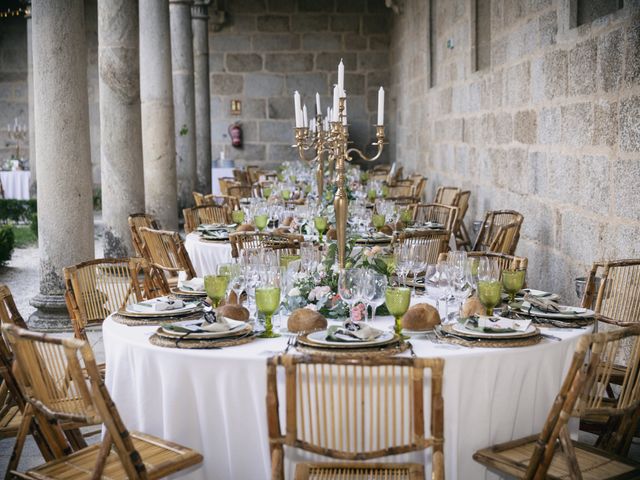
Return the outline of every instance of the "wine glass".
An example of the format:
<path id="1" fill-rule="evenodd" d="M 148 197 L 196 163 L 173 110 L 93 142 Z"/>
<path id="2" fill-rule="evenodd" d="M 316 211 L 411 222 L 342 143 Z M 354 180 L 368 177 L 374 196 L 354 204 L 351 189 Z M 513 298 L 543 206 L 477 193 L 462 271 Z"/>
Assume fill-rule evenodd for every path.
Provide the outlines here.
<path id="1" fill-rule="evenodd" d="M 239 271 L 231 280 L 229 284 L 229 288 L 233 291 L 236 296 L 237 301 L 235 302 L 239 305 L 242 305 L 242 301 L 241 298 L 242 294 L 246 288 L 246 278 L 244 274 Z"/>
<path id="2" fill-rule="evenodd" d="M 212 304 L 214 308 L 218 307 L 221 300 L 225 298 L 229 281 L 229 275 L 206 275 L 204 278 L 205 290 L 208 296 L 212 300 Z"/>
<path id="3" fill-rule="evenodd" d="M 412 253 L 413 244 L 404 243 L 396 247 L 396 271 L 399 277 L 400 281 L 402 285 L 406 286 L 406 278 L 407 274 L 411 271 L 413 262 Z"/>
<path id="4" fill-rule="evenodd" d="M 270 187 L 265 187 L 262 189 L 263 197 L 268 200 L 272 193 L 272 188 Z"/>
<path id="5" fill-rule="evenodd" d="M 292 193 L 290 187 L 287 187 L 282 190 L 282 198 L 286 201 L 290 200 Z"/>
<path id="6" fill-rule="evenodd" d="M 441 318 L 448 319 L 448 307 L 449 297 L 451 296 L 452 282 L 452 269 L 449 263 L 445 261 L 439 261 L 436 266 L 436 280 L 439 293 L 437 300 L 437 308 L 440 313 L 440 303 L 444 301 L 444 316 Z"/>
<path id="7" fill-rule="evenodd" d="M 381 214 L 373 214 L 372 217 L 372 223 L 374 227 L 375 227 L 377 231 L 380 231 L 385 224 L 385 216 Z"/>
<path id="8" fill-rule="evenodd" d="M 254 221 L 256 226 L 261 233 L 267 225 L 268 221 L 268 215 L 265 213 L 261 212 L 256 215 L 255 214 Z"/>
<path id="9" fill-rule="evenodd" d="M 425 244 L 413 244 L 412 259 L 413 286 L 413 294 L 416 295 L 416 286 L 419 274 L 425 271 L 427 266 L 427 262 L 429 251 L 429 245 Z"/>
<path id="10" fill-rule="evenodd" d="M 453 272 L 453 279 L 452 283 L 453 289 L 453 294 L 459 305 L 458 312 L 460 312 L 464 301 L 471 295 L 473 288 L 471 278 L 471 273 L 466 263 L 465 263 L 464 267 L 459 270 L 454 267 Z"/>
<path id="11" fill-rule="evenodd" d="M 395 321 L 394 330 L 397 335 L 404 339 L 409 338 L 402 334 L 402 328 L 401 319 L 408 309 L 410 304 L 411 290 L 406 287 L 387 287 L 385 293 L 385 299 L 387 308 L 392 316 L 393 314 Z"/>
<path id="12" fill-rule="evenodd" d="M 323 234 L 325 231 L 327 227 L 327 218 L 322 216 L 315 216 L 314 219 L 314 225 L 317 230 L 318 230 L 319 236 L 319 243 L 323 243 Z"/>
<path id="13" fill-rule="evenodd" d="M 355 304 L 362 300 L 361 285 L 362 287 L 361 277 L 362 273 L 360 269 L 345 269 L 340 271 L 338 279 L 338 292 L 343 301 L 349 306 L 349 318 L 352 322 L 353 313 L 352 311 Z"/>
<path id="14" fill-rule="evenodd" d="M 243 223 L 245 218 L 245 214 L 243 210 L 234 210 L 231 215 L 232 217 L 232 221 L 237 224 L 239 225 Z"/>
<path id="15" fill-rule="evenodd" d="M 501 285 L 498 264 L 496 260 L 485 257 L 481 257 L 478 270 L 478 296 L 481 303 L 485 306 L 487 315 L 492 317 L 494 308 L 500 301 Z"/>
<path id="16" fill-rule="evenodd" d="M 363 290 L 363 297 L 368 306 L 371 306 L 372 312 L 371 321 L 374 322 L 377 308 L 385 302 L 385 294 L 388 283 L 387 276 L 369 270 L 366 275 Z"/>
<path id="17" fill-rule="evenodd" d="M 523 288 L 525 280 L 526 273 L 526 269 L 517 269 L 513 270 L 502 270 L 502 285 L 505 291 L 509 297 L 509 303 L 513 303 L 515 299 L 515 295 Z"/>
<path id="18" fill-rule="evenodd" d="M 257 311 L 265 315 L 265 331 L 258 336 L 264 338 L 275 338 L 281 336 L 273 331 L 272 315 L 278 310 L 281 300 L 280 277 L 279 269 L 274 269 L 264 269 L 260 272 L 258 282 L 255 291 L 256 306 Z"/>

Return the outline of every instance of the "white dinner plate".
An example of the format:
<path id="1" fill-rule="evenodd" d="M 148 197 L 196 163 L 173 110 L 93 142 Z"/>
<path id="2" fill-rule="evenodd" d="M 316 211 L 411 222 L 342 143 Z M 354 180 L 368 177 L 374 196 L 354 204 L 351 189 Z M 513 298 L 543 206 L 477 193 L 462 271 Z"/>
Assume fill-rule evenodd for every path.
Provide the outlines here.
<path id="1" fill-rule="evenodd" d="M 303 335 L 299 339 L 300 342 L 311 346 L 333 348 L 362 348 L 385 345 L 394 342 L 397 338 L 395 333 L 387 331 L 382 333 L 379 337 L 373 340 L 369 341 L 339 342 L 326 340 L 327 330 L 322 330 Z"/>
<path id="2" fill-rule="evenodd" d="M 539 290 L 531 289 L 527 288 L 520 291 L 516 294 L 516 297 L 522 297 L 526 294 L 536 297 L 550 300 L 555 301 L 560 298 L 558 294 L 553 293 Z"/>
<path id="3" fill-rule="evenodd" d="M 539 330 L 531 323 L 525 331 L 505 332 L 483 332 L 467 329 L 464 324 L 457 323 L 452 326 L 454 332 L 463 336 L 474 338 L 497 339 L 507 339 L 529 337 L 539 334 Z"/>
<path id="4" fill-rule="evenodd" d="M 163 326 L 158 329 L 157 333 L 161 335 L 173 338 L 204 339 L 209 339 L 231 337 L 240 336 L 249 333 L 252 329 L 251 325 L 243 322 L 243 325 L 238 325 L 226 331 L 216 332 L 195 332 L 187 333 L 177 332 Z M 184 327 L 184 325 L 176 325 L 180 326 Z"/>
<path id="5" fill-rule="evenodd" d="M 594 311 L 586 308 L 566 306 L 559 306 L 561 310 L 566 309 L 576 313 L 571 314 L 569 313 L 562 313 L 544 312 L 532 306 L 530 312 L 528 307 L 523 306 L 518 310 L 520 314 L 544 318 L 559 320 L 584 319 L 592 318 L 596 315 Z"/>
<path id="6" fill-rule="evenodd" d="M 202 308 L 198 302 L 184 302 L 184 306 L 182 308 L 160 311 L 153 311 L 152 307 L 148 307 L 138 304 L 133 304 L 127 305 L 125 309 L 121 309 L 118 313 L 119 313 L 125 316 L 146 317 L 170 317 L 184 315 L 195 312 Z M 149 302 L 153 300 L 159 300 L 164 297 L 159 297 L 156 299 L 148 300 L 144 302 Z"/>
<path id="7" fill-rule="evenodd" d="M 183 290 L 177 287 L 175 287 L 171 289 L 171 293 L 175 294 L 176 295 L 187 296 L 200 297 L 205 296 L 207 295 L 206 291 L 190 290 Z"/>

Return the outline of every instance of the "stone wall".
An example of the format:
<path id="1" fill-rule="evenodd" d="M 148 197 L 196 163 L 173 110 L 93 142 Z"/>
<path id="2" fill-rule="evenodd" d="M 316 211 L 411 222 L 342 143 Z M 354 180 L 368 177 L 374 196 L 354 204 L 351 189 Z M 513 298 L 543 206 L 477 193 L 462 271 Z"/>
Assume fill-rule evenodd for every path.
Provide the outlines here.
<path id="1" fill-rule="evenodd" d="M 375 131 L 371 126 L 375 121 L 378 87 L 389 87 L 389 31 L 393 15 L 382 0 L 231 0 L 219 3 L 228 13 L 228 21 L 220 31 L 214 32 L 210 23 L 210 64 L 211 74 L 213 158 L 217 158 L 223 148 L 227 158 L 257 162 L 265 160 L 270 163 L 296 158 L 293 148 L 293 91 L 299 90 L 311 115 L 315 113 L 315 92 L 320 92 L 323 110 L 330 106 L 332 85 L 337 82 L 337 65 L 342 57 L 345 65 L 345 87 L 348 98 L 348 111 L 352 136 L 358 145 L 370 143 L 375 137 Z M 231 147 L 227 129 L 235 120 L 242 123 L 245 145 L 241 150 Z M 237 116 L 230 114 L 231 99 L 242 100 L 242 114 Z"/>
<path id="2" fill-rule="evenodd" d="M 9 140 L 6 130 L 8 122 L 13 124 L 15 117 L 19 123 L 28 125 L 27 54 L 27 35 L 26 22 L 24 18 L 11 17 L 0 19 L 0 161 L 10 157 L 15 151 L 15 143 Z M 97 0 L 85 0 L 85 20 L 87 55 L 87 74 L 89 94 L 89 109 L 91 144 L 91 152 L 93 171 L 93 182 L 98 187 L 100 183 L 100 135 L 99 112 L 98 73 Z M 29 156 L 28 139 L 22 149 L 27 159 Z"/>
<path id="3" fill-rule="evenodd" d="M 405 0 L 402 14 L 394 17 L 391 46 L 393 101 L 397 106 L 396 157 L 410 171 L 419 171 L 430 178 L 425 199 L 431 199 L 438 185 L 456 185 L 472 190 L 470 210 L 466 218 L 468 225 L 490 209 L 516 209 L 525 215 L 525 221 L 517 253 L 530 258 L 528 280 L 532 286 L 561 291 L 567 300 L 574 301 L 573 278 L 586 274 L 589 265 L 597 259 L 640 257 L 640 8 L 637 1 L 627 0 L 623 9 L 576 28 L 571 26 L 572 13 L 569 0 L 491 0 L 490 66 L 476 71 L 476 8 L 481 0 Z M 430 40 L 430 12 L 437 21 L 432 43 Z M 437 52 L 430 63 L 430 42 Z"/>

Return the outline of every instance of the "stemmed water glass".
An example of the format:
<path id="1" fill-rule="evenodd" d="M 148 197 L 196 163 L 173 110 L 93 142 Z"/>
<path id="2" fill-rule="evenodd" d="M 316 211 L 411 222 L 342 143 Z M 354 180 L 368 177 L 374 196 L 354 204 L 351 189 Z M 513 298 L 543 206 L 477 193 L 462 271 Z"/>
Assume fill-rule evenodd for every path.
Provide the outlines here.
<path id="1" fill-rule="evenodd" d="M 458 304 L 458 311 L 459 313 L 464 302 L 471 294 L 473 290 L 470 268 L 466 262 L 460 270 L 456 267 L 453 268 L 452 283 L 453 294 Z"/>
<path id="2" fill-rule="evenodd" d="M 412 255 L 412 266 L 411 271 L 413 275 L 413 294 L 416 295 L 416 286 L 419 274 L 425 271 L 427 266 L 427 262 L 429 251 L 429 245 L 423 244 L 413 244 Z"/>
<path id="3" fill-rule="evenodd" d="M 448 317 L 448 304 L 452 288 L 452 269 L 450 264 L 445 261 L 439 261 L 436 267 L 436 279 L 439 295 L 437 299 L 437 308 L 440 313 L 440 303 L 444 301 L 444 316 L 442 317 L 445 322 Z"/>
<path id="4" fill-rule="evenodd" d="M 478 297 L 481 303 L 485 306 L 487 315 L 492 317 L 494 308 L 500 301 L 501 285 L 499 268 L 496 260 L 485 257 L 481 257 L 478 269 Z"/>
<path id="5" fill-rule="evenodd" d="M 323 243 L 323 235 L 327 228 L 327 220 L 326 216 L 318 215 L 314 217 L 314 225 L 319 235 L 319 243 Z"/>
<path id="6" fill-rule="evenodd" d="M 258 275 L 258 281 L 255 290 L 256 307 L 257 311 L 265 315 L 265 331 L 258 336 L 264 338 L 273 338 L 281 336 L 273 331 L 272 315 L 279 309 L 281 299 L 280 276 L 280 268 L 263 268 Z"/>
<path id="7" fill-rule="evenodd" d="M 404 243 L 396 247 L 396 272 L 402 285 L 406 287 L 406 279 L 407 275 L 411 270 L 413 266 L 413 244 L 408 243 Z"/>
<path id="8" fill-rule="evenodd" d="M 393 315 L 395 320 L 394 329 L 395 333 L 404 339 L 409 338 L 402 334 L 402 328 L 401 319 L 408 309 L 410 304 L 411 290 L 406 287 L 387 287 L 385 293 L 385 299 L 387 308 L 391 315 Z"/>
<path id="9" fill-rule="evenodd" d="M 221 300 L 225 298 L 229 281 L 229 275 L 205 275 L 204 280 L 205 290 L 209 298 L 211 299 L 213 307 L 216 308 L 219 306 Z"/>
<path id="10" fill-rule="evenodd" d="M 342 299 L 349 307 L 349 320 L 353 322 L 353 308 L 358 302 L 362 301 L 362 271 L 359 269 L 344 269 L 340 271 L 338 279 L 338 293 Z"/>
<path id="11" fill-rule="evenodd" d="M 523 288 L 525 281 L 526 269 L 514 269 L 510 270 L 502 270 L 502 285 L 509 298 L 509 303 L 513 303 L 515 299 L 515 295 Z"/>
<path id="12" fill-rule="evenodd" d="M 371 306 L 372 310 L 371 319 L 372 323 L 374 321 L 377 308 L 385 302 L 385 294 L 388 283 L 387 277 L 386 276 L 368 269 L 363 276 L 363 299 L 367 308 L 367 316 L 368 314 L 368 307 Z"/>
<path id="13" fill-rule="evenodd" d="M 240 271 L 236 273 L 236 275 L 230 280 L 229 287 L 233 292 L 236 296 L 237 301 L 235 302 L 239 305 L 243 304 L 242 303 L 241 298 L 242 293 L 246 290 L 246 279 L 245 274 Z"/>

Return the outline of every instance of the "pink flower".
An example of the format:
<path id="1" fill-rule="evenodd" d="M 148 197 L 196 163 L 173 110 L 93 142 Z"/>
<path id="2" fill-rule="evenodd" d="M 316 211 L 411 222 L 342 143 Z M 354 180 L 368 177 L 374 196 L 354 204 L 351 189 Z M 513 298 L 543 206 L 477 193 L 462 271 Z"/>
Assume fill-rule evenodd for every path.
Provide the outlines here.
<path id="1" fill-rule="evenodd" d="M 361 303 L 353 307 L 352 312 L 352 317 L 354 321 L 363 321 L 365 318 L 365 305 Z"/>

